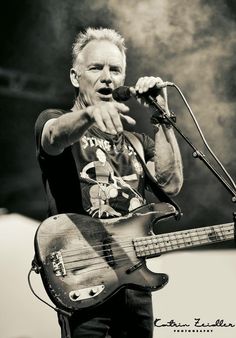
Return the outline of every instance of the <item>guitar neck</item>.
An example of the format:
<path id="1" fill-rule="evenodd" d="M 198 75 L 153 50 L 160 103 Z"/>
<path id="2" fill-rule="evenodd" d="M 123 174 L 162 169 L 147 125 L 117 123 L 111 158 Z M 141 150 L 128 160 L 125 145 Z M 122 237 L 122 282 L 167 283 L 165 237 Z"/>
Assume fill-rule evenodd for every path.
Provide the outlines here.
<path id="1" fill-rule="evenodd" d="M 172 251 L 186 248 L 193 247 L 220 242 L 226 241 L 234 239 L 234 223 L 228 223 L 226 224 L 209 226 L 188 230 L 179 231 L 170 233 L 145 237 L 140 237 L 133 240 L 135 250 L 137 257 L 143 257 L 148 258 L 157 256 L 159 254 Z"/>

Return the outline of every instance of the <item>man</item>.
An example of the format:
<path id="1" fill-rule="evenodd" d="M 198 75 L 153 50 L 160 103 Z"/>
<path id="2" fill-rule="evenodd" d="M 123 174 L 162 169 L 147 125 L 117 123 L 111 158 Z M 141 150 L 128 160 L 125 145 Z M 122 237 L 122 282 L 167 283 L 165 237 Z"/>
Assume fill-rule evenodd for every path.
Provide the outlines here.
<path id="1" fill-rule="evenodd" d="M 42 172 L 49 205 L 49 215 L 68 212 L 89 214 L 93 217 L 108 218 L 126 215 L 145 203 L 145 173 L 136 152 L 125 136 L 122 121 L 125 120 L 132 125 L 136 122 L 128 115 L 129 108 L 124 104 L 115 101 L 112 96 L 112 90 L 124 84 L 126 63 L 124 40 L 118 33 L 110 29 L 96 29 L 88 28 L 85 32 L 79 34 L 73 46 L 73 64 L 70 74 L 71 81 L 76 91 L 76 97 L 72 109 L 68 112 L 56 109 L 47 110 L 41 113 L 36 123 L 37 153 Z M 107 333 L 114 337 L 136 337 L 143 338 L 152 337 L 153 323 L 151 297 L 150 293 L 125 289 L 120 291 L 102 305 L 81 314 L 74 313 L 70 318 L 59 316 L 63 337 L 106 337 Z M 146 135 L 135 134 L 138 143 L 142 143 L 145 159 L 165 192 L 174 195 L 178 193 L 183 183 L 181 158 L 178 146 L 172 129 L 163 125 L 156 129 L 155 143 Z M 131 90 L 134 95 L 144 93 L 157 84 L 161 86 L 162 80 L 157 77 L 145 77 L 139 79 L 136 84 Z M 163 102 L 168 112 L 167 102 Z"/>

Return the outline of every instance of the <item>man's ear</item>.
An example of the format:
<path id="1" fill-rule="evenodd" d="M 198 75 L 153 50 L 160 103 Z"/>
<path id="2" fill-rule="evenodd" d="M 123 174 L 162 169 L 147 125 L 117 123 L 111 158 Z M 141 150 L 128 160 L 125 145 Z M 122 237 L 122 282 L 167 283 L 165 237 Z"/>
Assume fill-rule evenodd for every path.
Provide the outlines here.
<path id="1" fill-rule="evenodd" d="M 79 88 L 79 77 L 77 71 L 73 68 L 71 68 L 70 71 L 70 78 L 71 82 L 74 87 Z"/>

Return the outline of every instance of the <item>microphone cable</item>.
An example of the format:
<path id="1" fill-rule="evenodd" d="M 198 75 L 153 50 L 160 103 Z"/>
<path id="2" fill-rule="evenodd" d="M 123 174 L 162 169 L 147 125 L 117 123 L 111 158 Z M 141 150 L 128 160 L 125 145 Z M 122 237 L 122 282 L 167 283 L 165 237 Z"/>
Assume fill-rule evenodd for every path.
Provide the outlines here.
<path id="1" fill-rule="evenodd" d="M 186 106 L 194 122 L 199 133 L 201 138 L 202 138 L 203 142 L 210 153 L 220 167 L 223 171 L 230 182 L 232 186 L 235 191 L 234 190 L 234 194 L 236 190 L 236 185 L 233 179 L 221 162 L 217 156 L 215 154 L 211 148 L 206 140 L 199 124 L 191 108 L 179 87 L 175 84 L 173 83 L 169 83 L 168 86 L 173 87 L 177 90 L 182 99 Z M 233 197 L 233 202 L 236 202 L 236 197 Z"/>

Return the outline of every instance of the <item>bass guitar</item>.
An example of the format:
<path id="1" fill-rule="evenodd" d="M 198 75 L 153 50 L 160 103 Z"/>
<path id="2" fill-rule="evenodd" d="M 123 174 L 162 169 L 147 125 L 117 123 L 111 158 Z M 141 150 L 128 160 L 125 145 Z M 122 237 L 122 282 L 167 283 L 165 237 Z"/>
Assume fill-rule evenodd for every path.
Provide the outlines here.
<path id="1" fill-rule="evenodd" d="M 151 204 L 137 208 L 132 214 L 123 217 L 110 219 L 97 219 L 87 216 L 76 214 L 60 214 L 49 218 L 42 222 L 38 228 L 35 237 L 35 258 L 47 293 L 56 306 L 70 311 L 81 310 L 101 304 L 123 287 L 133 288 L 154 291 L 164 286 L 168 281 L 168 275 L 161 273 L 152 273 L 146 266 L 145 259 L 157 256 L 163 253 L 186 248 L 234 239 L 234 223 L 210 226 L 156 235 L 153 232 L 153 226 L 163 220 L 176 216 L 176 209 L 169 203 Z"/>

